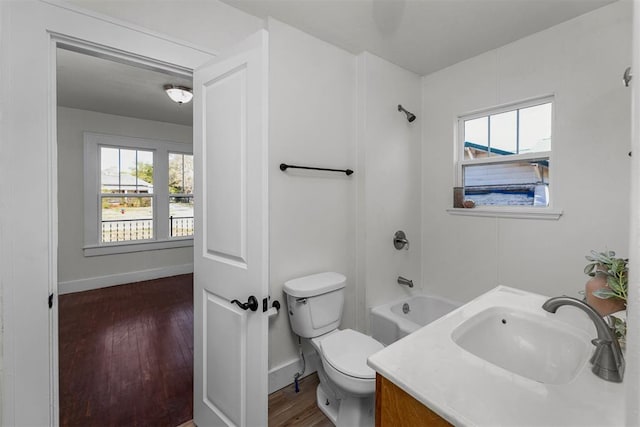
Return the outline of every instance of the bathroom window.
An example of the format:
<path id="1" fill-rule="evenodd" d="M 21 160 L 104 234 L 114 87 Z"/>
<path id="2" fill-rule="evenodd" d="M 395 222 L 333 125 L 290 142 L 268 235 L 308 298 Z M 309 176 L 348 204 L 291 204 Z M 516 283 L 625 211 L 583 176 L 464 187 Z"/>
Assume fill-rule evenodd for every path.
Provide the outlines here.
<path id="1" fill-rule="evenodd" d="M 85 195 L 85 236 L 84 255 L 89 256 L 159 249 L 192 245 L 193 227 L 193 157 L 188 144 L 89 133 L 85 133 L 85 160 L 84 165 Z"/>
<path id="2" fill-rule="evenodd" d="M 550 207 L 550 177 L 552 142 L 552 128 L 553 106 L 552 98 L 543 98 L 469 115 L 458 117 L 458 151 L 457 174 L 458 186 L 463 188 L 464 200 L 472 200 L 476 207 Z"/>

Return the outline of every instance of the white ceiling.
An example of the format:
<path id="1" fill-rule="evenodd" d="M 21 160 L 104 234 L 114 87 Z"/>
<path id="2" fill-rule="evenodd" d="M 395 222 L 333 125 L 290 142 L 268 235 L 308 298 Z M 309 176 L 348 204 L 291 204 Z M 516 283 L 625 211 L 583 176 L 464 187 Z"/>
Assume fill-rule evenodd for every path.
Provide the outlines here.
<path id="1" fill-rule="evenodd" d="M 221 0 L 228 4 L 263 19 L 270 16 L 356 54 L 366 50 L 422 76 L 547 28 L 607 4 L 616 0 Z M 178 105 L 169 100 L 162 88 L 167 82 L 191 87 L 190 80 L 103 59 L 71 51 L 58 49 L 58 105 L 124 116 L 192 126 L 192 104 Z"/>
<path id="2" fill-rule="evenodd" d="M 163 89 L 164 85 L 169 83 L 191 87 L 191 80 L 104 59 L 68 50 L 57 49 L 57 97 L 59 106 L 82 109 L 116 115 L 192 126 L 192 103 L 179 105 L 169 99 Z"/>
<path id="3" fill-rule="evenodd" d="M 550 27 L 610 3 L 616 0 L 221 0 L 225 3 L 261 18 L 271 16 L 355 54 L 366 50 L 420 75 L 425 75 Z"/>

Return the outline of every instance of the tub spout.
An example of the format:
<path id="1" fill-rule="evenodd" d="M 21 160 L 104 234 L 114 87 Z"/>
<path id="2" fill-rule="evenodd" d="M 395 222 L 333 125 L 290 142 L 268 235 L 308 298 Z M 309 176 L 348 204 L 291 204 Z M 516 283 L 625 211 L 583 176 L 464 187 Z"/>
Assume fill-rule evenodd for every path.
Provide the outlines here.
<path id="1" fill-rule="evenodd" d="M 409 279 L 405 278 L 401 276 L 398 276 L 397 281 L 398 284 L 408 286 L 409 288 L 413 288 L 413 281 Z"/>

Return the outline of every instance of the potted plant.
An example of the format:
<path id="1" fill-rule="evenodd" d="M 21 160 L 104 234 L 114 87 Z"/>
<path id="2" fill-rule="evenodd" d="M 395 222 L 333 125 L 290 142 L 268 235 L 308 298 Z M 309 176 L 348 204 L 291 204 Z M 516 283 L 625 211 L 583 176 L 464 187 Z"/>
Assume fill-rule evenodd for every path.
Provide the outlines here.
<path id="1" fill-rule="evenodd" d="M 584 273 L 592 278 L 585 284 L 585 301 L 590 305 L 603 317 L 626 309 L 628 286 L 628 259 L 616 257 L 615 251 L 598 252 L 591 250 L 591 256 L 584 257 L 590 262 L 584 267 Z M 612 315 L 614 328 L 619 339 L 623 340 L 626 332 L 626 321 Z"/>

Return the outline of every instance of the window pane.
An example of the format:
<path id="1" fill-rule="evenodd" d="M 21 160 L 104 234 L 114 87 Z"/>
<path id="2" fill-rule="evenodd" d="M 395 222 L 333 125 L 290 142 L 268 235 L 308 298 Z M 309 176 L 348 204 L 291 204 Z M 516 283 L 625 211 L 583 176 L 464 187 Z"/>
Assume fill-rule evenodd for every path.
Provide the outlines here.
<path id="1" fill-rule="evenodd" d="M 137 159 L 136 168 L 129 172 L 136 177 L 137 193 L 153 193 L 153 152 L 149 151 L 143 151 L 137 150 Z"/>
<path id="2" fill-rule="evenodd" d="M 129 193 L 133 193 L 137 192 L 136 179 L 136 150 L 124 149 L 120 149 L 120 165 L 119 169 L 120 177 L 120 192 Z"/>
<path id="3" fill-rule="evenodd" d="M 188 155 L 184 154 L 184 186 L 185 184 L 184 193 L 187 194 L 193 194 L 194 172 L 194 166 L 193 155 Z"/>
<path id="4" fill-rule="evenodd" d="M 547 207 L 549 202 L 549 161 L 547 158 L 534 161 L 513 162 L 479 165 L 468 165 L 463 168 L 465 199 L 472 200 L 478 205 L 489 205 L 506 206 L 521 205 Z"/>
<path id="5" fill-rule="evenodd" d="M 193 194 L 193 155 L 174 153 L 169 153 L 169 192 L 172 194 Z"/>
<path id="6" fill-rule="evenodd" d="M 490 116 L 490 150 L 493 155 L 508 155 L 517 153 L 517 146 L 516 142 L 517 132 L 517 110 L 507 112 Z"/>
<path id="7" fill-rule="evenodd" d="M 173 194 L 174 193 L 182 193 L 183 185 L 183 161 L 182 163 L 183 154 L 169 153 L 169 192 Z"/>
<path id="8" fill-rule="evenodd" d="M 547 103 L 541 105 L 520 109 L 519 140 L 520 153 L 536 152 L 547 151 L 551 151 L 551 139 L 552 103 Z"/>
<path id="9" fill-rule="evenodd" d="M 153 152 L 130 149 L 126 149 L 105 147 L 101 147 L 100 153 L 101 159 L 101 193 L 153 193 Z"/>
<path id="10" fill-rule="evenodd" d="M 102 196 L 101 201 L 101 243 L 153 239 L 153 205 L 151 197 L 122 197 Z"/>
<path id="11" fill-rule="evenodd" d="M 481 117 L 481 118 L 470 120 L 464 122 L 465 159 L 470 159 L 478 157 L 486 157 L 488 142 L 488 117 Z"/>
<path id="12" fill-rule="evenodd" d="M 101 193 L 119 192 L 119 149 L 113 148 L 101 147 L 100 155 L 101 159 Z"/>
<path id="13" fill-rule="evenodd" d="M 193 204 L 193 196 L 180 197 L 170 196 L 170 233 L 171 237 L 192 236 L 194 231 Z"/>

